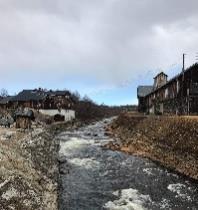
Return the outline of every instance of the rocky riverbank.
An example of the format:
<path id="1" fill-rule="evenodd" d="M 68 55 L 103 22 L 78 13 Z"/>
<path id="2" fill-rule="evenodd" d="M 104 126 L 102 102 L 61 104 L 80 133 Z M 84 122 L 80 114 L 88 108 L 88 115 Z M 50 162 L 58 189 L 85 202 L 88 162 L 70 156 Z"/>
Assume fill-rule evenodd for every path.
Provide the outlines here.
<path id="1" fill-rule="evenodd" d="M 149 158 L 156 161 L 162 165 L 194 179 L 197 180 L 198 176 L 198 117 L 186 117 L 182 116 L 178 117 L 152 116 L 145 116 L 132 113 L 126 113 L 120 115 L 111 125 L 107 130 L 107 133 L 109 133 L 117 138 L 117 141 L 109 144 L 105 147 L 115 150 L 119 150 L 131 154 L 133 154 Z"/>
<path id="2" fill-rule="evenodd" d="M 3 210 L 46 210 L 54 210 L 58 209 L 58 189 L 59 175 L 61 172 L 61 167 L 59 167 L 62 162 L 58 156 L 59 148 L 59 141 L 56 137 L 60 132 L 68 130 L 73 130 L 93 121 L 95 120 L 90 119 L 85 123 L 81 121 L 77 120 L 65 123 L 55 123 L 48 125 L 38 120 L 34 122 L 31 130 L 24 130 L 12 128 L 0 128 L 0 209 Z"/>
<path id="3" fill-rule="evenodd" d="M 38 209 L 57 209 L 57 186 L 58 170 L 57 157 L 59 144 L 53 140 L 52 132 L 43 127 L 39 127 L 30 132 L 31 131 L 25 133 L 18 130 L 12 129 L 12 133 L 4 128 L 2 132 L 6 133 L 10 132 L 9 138 L 0 141 L 0 209 L 4 210 L 23 209 L 29 210 Z"/>
<path id="4" fill-rule="evenodd" d="M 26 131 L 13 128 L 0 128 L 0 209 L 3 210 L 45 210 L 54 210 L 58 209 L 58 192 L 59 170 L 59 165 L 60 161 L 58 156 L 59 146 L 59 142 L 56 136 L 59 133 L 66 130 L 72 130 L 82 126 L 82 122 L 76 120 L 71 122 L 63 123 L 56 123 L 49 125 L 35 123 L 32 130 Z"/>

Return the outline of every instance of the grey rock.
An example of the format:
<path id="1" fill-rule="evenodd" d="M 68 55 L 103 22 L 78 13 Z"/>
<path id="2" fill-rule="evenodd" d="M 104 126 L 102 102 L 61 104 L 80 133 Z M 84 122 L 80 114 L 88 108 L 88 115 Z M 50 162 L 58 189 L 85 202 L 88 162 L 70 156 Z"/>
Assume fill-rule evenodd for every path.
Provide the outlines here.
<path id="1" fill-rule="evenodd" d="M 67 162 L 66 157 L 62 156 L 60 157 L 58 157 L 58 162 L 61 164 L 63 164 Z"/>

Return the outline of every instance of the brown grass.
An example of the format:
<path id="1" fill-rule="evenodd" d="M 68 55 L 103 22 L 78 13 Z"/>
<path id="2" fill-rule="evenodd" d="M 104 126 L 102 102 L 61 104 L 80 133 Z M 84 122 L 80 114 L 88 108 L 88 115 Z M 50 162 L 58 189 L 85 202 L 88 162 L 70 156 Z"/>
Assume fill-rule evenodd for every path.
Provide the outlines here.
<path id="1" fill-rule="evenodd" d="M 151 159 L 159 162 L 164 165 L 193 178 L 198 180 L 198 117 L 186 116 L 178 117 L 174 116 L 170 117 L 164 116 L 156 117 L 158 116 L 147 116 L 128 114 L 122 114 L 115 120 L 111 126 L 111 128 L 118 136 L 121 140 L 121 144 L 118 148 L 123 151 L 151 158 Z"/>

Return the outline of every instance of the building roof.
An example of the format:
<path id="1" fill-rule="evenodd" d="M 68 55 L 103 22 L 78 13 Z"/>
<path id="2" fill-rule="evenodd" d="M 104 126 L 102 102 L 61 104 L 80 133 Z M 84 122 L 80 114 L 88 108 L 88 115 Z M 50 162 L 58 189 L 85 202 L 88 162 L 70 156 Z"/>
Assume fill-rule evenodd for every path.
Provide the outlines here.
<path id="1" fill-rule="evenodd" d="M 8 103 L 12 98 L 12 96 L 6 96 L 8 97 L 4 97 L 0 100 L 0 104 L 2 104 L 3 105 Z"/>
<path id="2" fill-rule="evenodd" d="M 47 91 L 40 89 L 35 89 L 33 90 L 24 90 L 20 92 L 19 93 L 19 94 L 11 98 L 10 101 L 38 101 L 43 100 L 48 96 L 52 96 L 50 97 L 56 96 L 60 96 L 71 95 L 71 93 L 69 91 L 65 90 L 61 91 L 61 90 L 54 91 L 50 90 L 51 91 Z"/>
<path id="3" fill-rule="evenodd" d="M 166 87 L 171 83 L 176 80 L 184 74 L 189 71 L 193 70 L 194 68 L 198 69 L 198 63 L 196 63 L 194 64 L 188 68 L 184 71 L 181 72 L 174 77 L 168 81 L 167 82 L 167 83 L 163 85 L 158 88 L 154 89 L 149 93 L 145 96 L 147 96 L 153 93 L 158 91 L 158 90 Z"/>
<path id="4" fill-rule="evenodd" d="M 53 91 L 52 90 L 45 93 L 48 95 L 55 96 L 60 96 L 71 95 L 71 93 L 69 91 L 65 90 L 61 91 L 63 90 L 59 90 Z"/>
<path id="5" fill-rule="evenodd" d="M 166 77 L 168 77 L 168 75 L 163 72 L 161 72 L 154 77 L 155 80 L 158 76 L 163 75 Z"/>
<path id="6" fill-rule="evenodd" d="M 30 118 L 34 117 L 34 112 L 31 110 L 22 110 L 24 111 L 20 110 L 16 112 L 15 115 L 17 117 L 26 117 Z"/>
<path id="7" fill-rule="evenodd" d="M 139 86 L 137 89 L 137 96 L 140 97 L 144 97 L 149 94 L 153 91 L 153 86 Z"/>
<path id="8" fill-rule="evenodd" d="M 35 90 L 24 90 L 22 91 L 17 95 L 11 98 L 11 101 L 37 101 L 45 99 L 46 95 L 43 91 Z"/>

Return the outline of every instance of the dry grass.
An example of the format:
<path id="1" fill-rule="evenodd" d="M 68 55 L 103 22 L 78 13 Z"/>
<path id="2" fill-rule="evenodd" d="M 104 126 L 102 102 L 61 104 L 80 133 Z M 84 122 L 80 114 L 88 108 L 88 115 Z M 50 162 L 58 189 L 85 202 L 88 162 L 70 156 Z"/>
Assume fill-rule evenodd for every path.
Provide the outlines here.
<path id="1" fill-rule="evenodd" d="M 166 166 L 176 170 L 195 179 L 198 179 L 198 117 L 194 116 L 186 116 L 178 117 L 174 116 L 170 117 L 164 116 L 156 117 L 158 116 L 147 116 L 128 114 L 122 114 L 114 122 L 110 128 L 118 135 L 121 140 L 121 144 L 117 148 L 126 152 L 140 155 L 151 158 L 153 160 L 157 161 Z"/>

